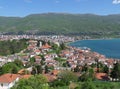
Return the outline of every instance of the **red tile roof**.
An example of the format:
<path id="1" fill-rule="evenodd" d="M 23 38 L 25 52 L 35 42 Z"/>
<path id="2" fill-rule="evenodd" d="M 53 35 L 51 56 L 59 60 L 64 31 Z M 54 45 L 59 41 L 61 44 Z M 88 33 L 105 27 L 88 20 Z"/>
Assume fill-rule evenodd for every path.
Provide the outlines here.
<path id="1" fill-rule="evenodd" d="M 22 69 L 18 71 L 18 74 L 24 74 L 25 69 Z"/>
<path id="2" fill-rule="evenodd" d="M 18 74 L 13 74 L 7 73 L 9 74 L 4 74 L 0 76 L 0 83 L 10 83 L 16 80 L 19 76 Z"/>
<path id="3" fill-rule="evenodd" d="M 35 52 L 42 52 L 38 49 L 36 49 Z"/>
<path id="4" fill-rule="evenodd" d="M 95 76 L 97 79 L 102 80 L 109 80 L 108 75 L 105 73 L 96 73 Z"/>
<path id="5" fill-rule="evenodd" d="M 35 56 L 35 59 L 40 59 L 42 57 L 38 56 Z"/>
<path id="6" fill-rule="evenodd" d="M 46 43 L 46 44 L 41 47 L 44 49 L 48 49 L 52 47 Z"/>
<path id="7" fill-rule="evenodd" d="M 57 70 L 53 70 L 52 73 L 54 75 L 59 75 L 57 74 L 61 71 Z"/>
<path id="8" fill-rule="evenodd" d="M 23 79 L 27 79 L 31 77 L 33 75 L 23 75 L 19 78 Z"/>

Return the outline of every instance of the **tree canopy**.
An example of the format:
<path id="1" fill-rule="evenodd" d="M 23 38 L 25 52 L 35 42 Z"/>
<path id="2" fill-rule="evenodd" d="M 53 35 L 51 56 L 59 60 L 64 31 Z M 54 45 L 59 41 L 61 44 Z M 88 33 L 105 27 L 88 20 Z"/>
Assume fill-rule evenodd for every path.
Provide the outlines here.
<path id="1" fill-rule="evenodd" d="M 28 79 L 22 79 L 14 85 L 11 89 L 48 89 L 48 84 L 47 83 L 48 81 L 45 76 L 41 75 L 37 75 L 33 76 Z"/>

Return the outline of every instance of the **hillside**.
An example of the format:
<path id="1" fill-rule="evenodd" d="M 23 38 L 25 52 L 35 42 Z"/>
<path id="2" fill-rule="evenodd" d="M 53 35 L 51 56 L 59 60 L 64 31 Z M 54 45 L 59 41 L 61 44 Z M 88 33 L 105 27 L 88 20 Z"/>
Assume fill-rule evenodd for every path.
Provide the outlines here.
<path id="1" fill-rule="evenodd" d="M 20 32 L 18 33 L 27 32 L 35 32 L 39 34 L 44 33 L 49 33 L 54 34 L 52 33 L 62 34 L 62 33 L 66 34 L 81 35 L 79 34 L 86 35 L 112 35 L 118 35 L 120 32 L 120 15 L 114 15 L 102 16 L 90 14 L 76 14 L 58 13 L 47 13 L 43 14 L 35 14 L 27 16 L 22 18 L 18 17 L 0 17 L 0 31 L 3 32 L 3 31 L 10 32 Z"/>

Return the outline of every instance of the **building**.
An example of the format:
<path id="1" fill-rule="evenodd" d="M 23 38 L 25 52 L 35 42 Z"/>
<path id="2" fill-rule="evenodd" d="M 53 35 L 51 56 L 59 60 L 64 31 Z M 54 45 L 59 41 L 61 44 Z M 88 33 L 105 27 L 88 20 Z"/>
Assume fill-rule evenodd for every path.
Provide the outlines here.
<path id="1" fill-rule="evenodd" d="M 0 76 L 0 89 L 10 89 L 12 86 L 13 88 L 13 86 L 15 83 L 16 82 L 19 80 L 19 75 L 17 74 L 13 74 L 7 73 L 9 74 L 4 74 Z"/>

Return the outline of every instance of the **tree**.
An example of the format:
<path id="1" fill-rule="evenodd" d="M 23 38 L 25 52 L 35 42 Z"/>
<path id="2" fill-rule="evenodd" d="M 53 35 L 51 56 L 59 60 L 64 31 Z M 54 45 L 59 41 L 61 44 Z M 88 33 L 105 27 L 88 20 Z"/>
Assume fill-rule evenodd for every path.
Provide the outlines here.
<path id="1" fill-rule="evenodd" d="M 16 83 L 11 89 L 48 89 L 48 84 L 47 83 L 48 81 L 45 76 L 41 75 L 35 75 L 37 76 L 33 76 L 28 79 L 24 79 L 18 80 L 20 81 Z"/>
<path id="2" fill-rule="evenodd" d="M 50 41 L 46 42 L 49 44 L 47 45 L 51 45 L 51 42 Z"/>
<path id="3" fill-rule="evenodd" d="M 110 75 L 112 78 L 116 79 L 120 79 L 120 64 L 119 63 L 115 63 Z"/>
<path id="4" fill-rule="evenodd" d="M 88 80 L 89 76 L 88 77 L 87 73 L 83 73 L 79 78 L 80 79 L 78 80 L 83 82 Z"/>
<path id="5" fill-rule="evenodd" d="M 20 68 L 13 62 L 9 62 L 11 63 L 6 63 L 6 64 L 2 66 L 2 74 L 7 73 L 12 73 L 10 72 L 17 73 Z M 15 69 L 14 70 L 14 68 L 15 68 Z"/>
<path id="6" fill-rule="evenodd" d="M 44 65 L 45 63 L 42 59 L 40 62 L 41 65 Z"/>
<path id="7" fill-rule="evenodd" d="M 65 71 L 61 72 L 58 76 L 61 80 L 61 81 L 67 85 L 69 85 L 71 81 L 72 82 L 76 82 L 78 79 L 78 77 L 71 71 Z"/>
<path id="8" fill-rule="evenodd" d="M 61 43 L 60 46 L 60 47 L 63 51 L 66 47 L 64 43 Z"/>
<path id="9" fill-rule="evenodd" d="M 18 67 L 23 68 L 23 62 L 20 60 L 16 59 L 15 61 L 14 59 L 14 62 Z"/>
<path id="10" fill-rule="evenodd" d="M 15 66 L 11 69 L 11 73 L 16 74 L 17 74 L 18 71 L 16 66 Z"/>
<path id="11" fill-rule="evenodd" d="M 94 84 L 91 79 L 88 79 L 87 81 L 82 84 L 81 89 L 96 89 L 96 88 Z"/>
<path id="12" fill-rule="evenodd" d="M 0 75 L 2 75 L 3 74 L 2 67 L 0 67 Z"/>
<path id="13" fill-rule="evenodd" d="M 48 73 L 49 72 L 48 67 L 49 66 L 45 65 L 45 73 Z"/>
<path id="14" fill-rule="evenodd" d="M 84 72 L 88 71 L 88 65 L 86 63 L 82 68 L 82 72 Z"/>
<path id="15" fill-rule="evenodd" d="M 33 64 L 35 62 L 35 58 L 33 56 L 31 59 L 30 57 L 30 62 Z"/>
<path id="16" fill-rule="evenodd" d="M 18 40 L 20 41 L 16 40 L 12 40 L 14 41 L 1 41 L 0 44 L 0 55 L 3 55 L 4 56 L 12 54 L 17 53 L 26 48 L 27 47 L 26 40 Z"/>
<path id="17" fill-rule="evenodd" d="M 88 73 L 89 79 L 90 77 L 93 81 L 95 77 L 94 78 L 95 74 L 94 76 L 94 72 L 93 68 L 89 68 Z"/>
<path id="18" fill-rule="evenodd" d="M 56 80 L 50 83 L 52 84 L 49 86 L 53 87 L 57 87 L 62 86 L 60 87 L 67 85 L 63 82 L 64 81 Z"/>
<path id="19" fill-rule="evenodd" d="M 37 70 L 37 74 L 41 74 L 42 72 L 42 66 L 41 65 L 37 65 L 35 66 Z"/>
<path id="20" fill-rule="evenodd" d="M 54 50 L 58 50 L 59 48 L 57 44 L 52 44 L 52 49 Z"/>
<path id="21" fill-rule="evenodd" d="M 33 75 L 37 74 L 37 71 L 35 67 L 32 67 L 31 75 L 32 74 Z"/>
<path id="22" fill-rule="evenodd" d="M 61 65 L 64 67 L 68 67 L 68 63 L 65 62 Z"/>
<path id="23" fill-rule="evenodd" d="M 99 59 L 97 57 L 94 59 L 96 63 L 97 72 L 99 72 Z"/>
<path id="24" fill-rule="evenodd" d="M 103 72 L 108 74 L 109 73 L 109 69 L 107 65 L 106 64 L 103 68 Z"/>
<path id="25" fill-rule="evenodd" d="M 79 78 L 80 81 L 87 81 L 90 77 L 93 81 L 95 77 L 94 76 L 94 72 L 93 68 L 89 68 L 86 72 L 83 72 L 83 73 Z"/>
<path id="26" fill-rule="evenodd" d="M 74 68 L 74 72 L 80 72 L 80 69 L 78 65 Z"/>
<path id="27" fill-rule="evenodd" d="M 40 61 L 45 61 L 45 59 L 44 55 L 40 55 L 42 60 Z"/>

